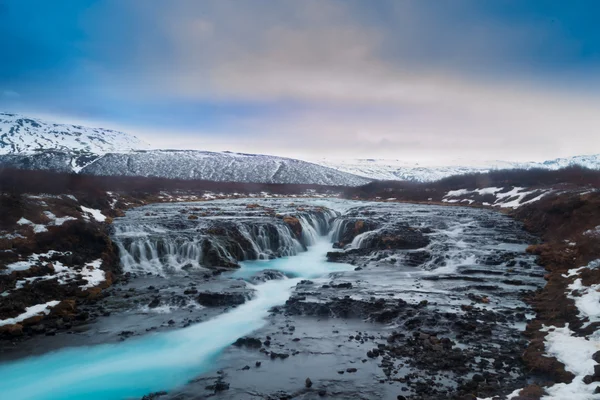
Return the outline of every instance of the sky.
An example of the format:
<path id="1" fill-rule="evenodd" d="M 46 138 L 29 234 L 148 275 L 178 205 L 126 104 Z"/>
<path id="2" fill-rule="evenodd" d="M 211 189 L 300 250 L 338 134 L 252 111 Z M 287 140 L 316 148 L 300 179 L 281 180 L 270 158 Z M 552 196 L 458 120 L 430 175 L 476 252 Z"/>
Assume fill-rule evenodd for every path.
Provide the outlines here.
<path id="1" fill-rule="evenodd" d="M 0 109 L 59 122 L 110 128 L 132 133 L 156 148 L 177 148 L 271 154 L 305 159 L 386 158 L 424 165 L 443 165 L 485 160 L 534 161 L 583 154 L 600 153 L 600 2 L 593 0 L 493 0 L 168 0 L 0 0 Z"/>

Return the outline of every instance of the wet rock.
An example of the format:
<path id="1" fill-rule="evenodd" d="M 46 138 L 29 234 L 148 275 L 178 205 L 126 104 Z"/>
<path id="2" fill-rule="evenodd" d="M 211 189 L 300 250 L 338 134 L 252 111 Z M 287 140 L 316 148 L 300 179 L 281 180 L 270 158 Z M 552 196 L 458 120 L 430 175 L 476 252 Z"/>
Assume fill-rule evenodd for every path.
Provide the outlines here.
<path id="1" fill-rule="evenodd" d="M 198 303 L 206 307 L 215 307 L 236 306 L 245 303 L 247 299 L 245 295 L 241 293 L 208 292 L 203 292 L 198 295 L 197 298 Z"/>
<path id="2" fill-rule="evenodd" d="M 157 308 L 159 306 L 161 302 L 160 297 L 155 297 L 148 305 L 149 308 L 152 309 Z"/>
<path id="3" fill-rule="evenodd" d="M 359 219 L 344 217 L 339 226 L 338 232 L 334 232 L 334 247 L 341 248 L 351 243 L 355 237 L 363 233 L 376 229 L 380 224 L 370 219 L 365 219 L 359 218 Z"/>
<path id="4" fill-rule="evenodd" d="M 287 215 L 283 217 L 283 222 L 287 224 L 298 240 L 302 238 L 302 226 L 298 218 L 291 216 Z"/>
<path id="5" fill-rule="evenodd" d="M 229 390 L 231 384 L 224 382 L 222 377 L 219 377 L 216 382 L 212 385 L 206 386 L 206 389 L 214 392 L 215 393 L 221 392 L 227 390 Z"/>
<path id="6" fill-rule="evenodd" d="M 140 399 L 143 400 L 155 400 L 168 394 L 166 391 L 161 391 L 153 393 L 144 396 Z"/>
<path id="7" fill-rule="evenodd" d="M 267 269 L 267 270 L 260 271 L 257 275 L 254 276 L 250 279 L 252 283 L 261 283 L 266 282 L 272 280 L 285 279 L 286 277 L 284 273 L 280 271 Z"/>
<path id="8" fill-rule="evenodd" d="M 352 283 L 348 282 L 343 282 L 345 283 L 333 284 L 329 285 L 333 288 L 340 289 L 351 289 L 352 287 Z"/>
<path id="9" fill-rule="evenodd" d="M 270 358 L 272 359 L 276 359 L 278 358 L 283 360 L 289 357 L 289 354 L 285 353 L 281 353 L 271 352 L 270 354 Z"/>
<path id="10" fill-rule="evenodd" d="M 305 383 L 305 387 L 307 388 L 311 388 L 313 384 L 310 378 L 306 378 Z"/>
<path id="11" fill-rule="evenodd" d="M 412 267 L 417 267 L 422 265 L 432 260 L 432 256 L 430 252 L 426 251 L 416 251 L 414 252 L 410 252 L 405 255 L 404 265 Z"/>
<path id="12" fill-rule="evenodd" d="M 244 337 L 237 339 L 233 344 L 234 346 L 241 347 L 246 347 L 258 349 L 262 347 L 262 342 L 258 339 L 250 337 Z"/>
<path id="13" fill-rule="evenodd" d="M 430 241 L 422 232 L 417 229 L 404 225 L 395 225 L 395 226 L 383 228 L 364 238 L 360 245 L 361 248 L 374 249 L 381 250 L 386 249 L 401 250 L 422 248 L 428 245 Z"/>

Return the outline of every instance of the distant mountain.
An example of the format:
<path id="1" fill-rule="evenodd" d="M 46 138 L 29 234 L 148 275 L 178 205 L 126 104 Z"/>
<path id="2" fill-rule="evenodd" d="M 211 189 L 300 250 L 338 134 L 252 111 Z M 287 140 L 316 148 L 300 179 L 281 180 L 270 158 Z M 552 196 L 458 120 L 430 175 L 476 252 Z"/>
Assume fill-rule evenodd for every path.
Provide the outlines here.
<path id="1" fill-rule="evenodd" d="M 403 180 L 423 182 L 435 181 L 449 176 L 473 173 L 483 173 L 500 169 L 529 169 L 538 168 L 554 170 L 571 166 L 581 166 L 592 169 L 600 169 L 600 154 L 594 155 L 577 156 L 566 158 L 559 158 L 542 162 L 516 162 L 494 161 L 479 164 L 466 162 L 464 166 L 441 166 L 423 167 L 410 165 L 400 160 L 370 159 L 359 159 L 336 161 L 324 159 L 314 161 L 315 163 L 344 172 L 376 180 Z"/>
<path id="2" fill-rule="evenodd" d="M 121 132 L 99 128 L 91 128 L 75 125 L 67 125 L 48 122 L 35 118 L 31 118 L 15 114 L 0 113 L 0 154 L 29 154 L 39 151 L 51 150 L 78 153 L 83 152 L 97 154 L 128 152 L 132 150 L 148 149 L 149 146 L 134 136 Z"/>
<path id="3" fill-rule="evenodd" d="M 14 114 L 0 113 L 0 166 L 28 169 L 42 169 L 85 174 L 116 176 L 139 176 L 220 181 L 295 184 L 314 184 L 344 186 L 355 186 L 367 183 L 371 180 L 303 161 L 272 156 L 219 152 L 164 150 L 147 150 L 149 146 L 134 136 L 125 133 L 99 128 L 91 128 L 73 125 L 58 124 Z"/>
<path id="4" fill-rule="evenodd" d="M 0 167 L 52 170 L 96 175 L 161 177 L 175 179 L 192 179 L 227 182 L 299 184 L 314 184 L 338 186 L 359 186 L 374 180 L 389 180 L 434 181 L 450 176 L 478 172 L 487 172 L 494 169 L 533 168 L 557 169 L 573 165 L 579 165 L 594 169 L 600 169 L 600 155 L 582 156 L 563 158 L 542 162 L 516 163 L 497 161 L 471 167 L 467 161 L 464 166 L 420 167 L 398 160 L 363 159 L 342 161 L 321 160 L 312 162 L 274 156 L 238 153 L 176 150 L 147 150 L 149 146 L 134 136 L 124 133 L 105 129 L 53 123 L 14 114 L 0 113 Z"/>

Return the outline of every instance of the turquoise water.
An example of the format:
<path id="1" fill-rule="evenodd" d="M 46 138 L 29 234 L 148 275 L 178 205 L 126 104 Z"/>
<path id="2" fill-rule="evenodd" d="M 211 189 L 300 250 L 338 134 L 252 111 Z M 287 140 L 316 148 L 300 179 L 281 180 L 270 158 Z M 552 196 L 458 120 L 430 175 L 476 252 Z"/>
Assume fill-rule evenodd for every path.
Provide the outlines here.
<path id="1" fill-rule="evenodd" d="M 255 292 L 253 299 L 229 312 L 208 321 L 175 331 L 150 335 L 120 343 L 67 349 L 0 365 L 0 398 L 14 400 L 71 400 L 75 399 L 98 400 L 117 400 L 140 397 L 151 392 L 169 390 L 182 385 L 201 374 L 214 369 L 213 365 L 221 351 L 240 337 L 250 334 L 264 325 L 270 309 L 274 306 L 282 304 L 289 298 L 292 288 L 302 279 L 319 277 L 331 272 L 353 269 L 348 265 L 326 262 L 325 253 L 331 249 L 331 244 L 323 237 L 306 252 L 294 257 L 263 261 L 244 262 L 240 270 L 234 273 L 235 277 L 248 278 L 263 269 L 275 269 L 297 278 L 271 281 L 254 286 Z"/>

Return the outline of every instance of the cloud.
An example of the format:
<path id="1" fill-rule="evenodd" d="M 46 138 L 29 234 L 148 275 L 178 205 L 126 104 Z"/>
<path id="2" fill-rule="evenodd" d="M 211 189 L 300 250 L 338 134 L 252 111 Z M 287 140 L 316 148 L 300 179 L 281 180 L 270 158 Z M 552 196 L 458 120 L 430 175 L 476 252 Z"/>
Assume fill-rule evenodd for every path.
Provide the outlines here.
<path id="1" fill-rule="evenodd" d="M 571 44 L 544 24 L 510 23 L 495 20 L 480 12 L 473 1 L 457 1 L 450 4 L 426 1 L 384 1 L 377 2 L 328 0 L 231 2 L 211 1 L 198 2 L 183 0 L 166 9 L 151 2 L 136 2 L 135 12 L 142 20 L 134 36 L 139 39 L 125 50 L 129 60 L 145 72 L 143 90 L 154 90 L 176 98 L 207 99 L 214 101 L 279 101 L 418 102 L 439 84 L 472 77 L 502 79 L 532 79 L 535 65 L 549 64 L 536 59 L 550 40 L 555 57 L 573 51 Z M 378 9 L 380 14 L 375 24 L 363 15 L 371 9 Z M 155 33 L 148 33 L 149 21 Z"/>
<path id="2" fill-rule="evenodd" d="M 76 65 L 83 82 L 71 91 L 61 92 L 60 99 L 88 101 L 86 114 L 124 117 L 137 135 L 146 136 L 158 146 L 265 152 L 308 158 L 314 156 L 390 157 L 442 163 L 460 156 L 479 159 L 540 159 L 584 153 L 600 148 L 600 123 L 595 112 L 600 106 L 597 73 L 576 61 L 584 43 L 564 33 L 573 30 L 542 18 L 508 18 L 486 2 L 459 0 L 453 2 L 372 0 L 230 0 L 181 0 L 169 2 L 134 0 L 108 0 L 89 7 L 77 23 L 86 31 Z M 110 27 L 104 22 L 111 17 Z"/>

